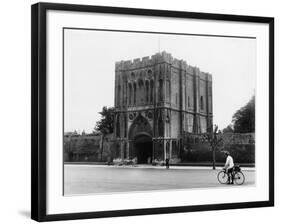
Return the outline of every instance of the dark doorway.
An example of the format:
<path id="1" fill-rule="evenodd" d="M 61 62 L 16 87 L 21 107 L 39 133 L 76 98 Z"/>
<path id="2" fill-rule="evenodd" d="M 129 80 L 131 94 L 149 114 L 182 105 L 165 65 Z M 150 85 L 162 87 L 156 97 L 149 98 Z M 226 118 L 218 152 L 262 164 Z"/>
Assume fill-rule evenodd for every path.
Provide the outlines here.
<path id="1" fill-rule="evenodd" d="M 144 164 L 151 163 L 152 161 L 152 138 L 146 135 L 140 135 L 135 138 L 134 143 L 135 154 L 137 158 L 138 162 L 138 164 Z"/>

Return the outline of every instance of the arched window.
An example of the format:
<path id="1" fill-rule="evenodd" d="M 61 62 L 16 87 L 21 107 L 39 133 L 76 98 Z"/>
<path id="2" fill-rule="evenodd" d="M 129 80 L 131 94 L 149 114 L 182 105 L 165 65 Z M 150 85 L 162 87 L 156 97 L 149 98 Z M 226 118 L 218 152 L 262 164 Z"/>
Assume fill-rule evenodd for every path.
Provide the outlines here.
<path id="1" fill-rule="evenodd" d="M 138 85 L 140 89 L 143 87 L 143 80 L 141 79 L 138 80 Z"/>
<path id="2" fill-rule="evenodd" d="M 171 89 L 170 86 L 171 88 L 170 81 L 171 80 L 167 80 L 166 83 L 166 101 L 170 102 L 170 93 Z"/>
<path id="3" fill-rule="evenodd" d="M 145 85 L 145 89 L 146 101 L 148 104 L 149 100 L 149 82 L 150 81 L 146 80 Z"/>
<path id="4" fill-rule="evenodd" d="M 124 113 L 124 120 L 123 118 L 124 124 L 124 137 L 127 137 L 127 117 Z"/>
<path id="5" fill-rule="evenodd" d="M 121 87 L 122 86 L 118 85 L 118 89 L 117 98 L 117 105 L 119 106 L 121 103 Z"/>
<path id="6" fill-rule="evenodd" d="M 137 89 L 136 84 L 134 81 L 133 88 L 133 103 L 136 104 L 136 87 Z"/>
<path id="7" fill-rule="evenodd" d="M 143 103 L 144 95 L 144 83 L 142 79 L 139 79 L 138 82 L 138 91 L 137 95 L 138 103 L 139 104 Z"/>
<path id="8" fill-rule="evenodd" d="M 200 99 L 200 109 L 203 110 L 204 109 L 204 105 L 203 96 L 201 96 Z"/>
<path id="9" fill-rule="evenodd" d="M 188 104 L 188 98 L 187 93 L 187 89 L 185 86 L 184 90 L 185 88 L 185 107 L 188 108 L 189 107 Z"/>
<path id="10" fill-rule="evenodd" d="M 158 99 L 160 102 L 163 101 L 163 81 L 161 78 L 159 81 L 159 94 L 158 92 L 159 96 L 158 94 Z"/>
<path id="11" fill-rule="evenodd" d="M 153 80 L 150 80 L 150 102 L 153 103 L 153 94 L 154 84 Z"/>
<path id="12" fill-rule="evenodd" d="M 128 86 L 129 90 L 128 103 L 130 106 L 132 102 L 132 85 L 130 82 Z"/>
<path id="13" fill-rule="evenodd" d="M 135 78 L 135 73 L 133 71 L 131 74 L 131 79 L 134 80 Z"/>
<path id="14" fill-rule="evenodd" d="M 128 83 L 124 82 L 123 89 L 123 105 L 126 105 L 127 101 L 127 84 Z"/>

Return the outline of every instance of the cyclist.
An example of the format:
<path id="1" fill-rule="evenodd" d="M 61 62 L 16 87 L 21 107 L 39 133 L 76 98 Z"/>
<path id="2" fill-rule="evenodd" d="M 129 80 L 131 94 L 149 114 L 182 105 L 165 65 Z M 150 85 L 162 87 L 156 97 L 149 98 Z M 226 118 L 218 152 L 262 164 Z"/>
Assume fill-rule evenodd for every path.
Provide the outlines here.
<path id="1" fill-rule="evenodd" d="M 233 172 L 234 164 L 233 159 L 228 151 L 225 152 L 226 158 L 226 162 L 224 168 L 225 169 L 227 174 L 228 174 L 228 184 L 233 184 L 234 177 L 233 176 Z"/>

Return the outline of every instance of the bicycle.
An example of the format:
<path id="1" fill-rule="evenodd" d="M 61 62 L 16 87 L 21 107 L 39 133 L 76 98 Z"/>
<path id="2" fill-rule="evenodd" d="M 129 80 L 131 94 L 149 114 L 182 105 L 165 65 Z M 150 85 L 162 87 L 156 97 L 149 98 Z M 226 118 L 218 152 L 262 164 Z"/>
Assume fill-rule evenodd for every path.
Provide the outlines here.
<path id="1" fill-rule="evenodd" d="M 234 178 L 233 182 L 238 185 L 242 185 L 244 183 L 245 179 L 245 177 L 239 165 L 235 165 L 232 172 L 232 177 Z M 226 184 L 228 181 L 228 175 L 225 168 L 217 174 L 217 178 L 220 183 L 222 184 Z"/>

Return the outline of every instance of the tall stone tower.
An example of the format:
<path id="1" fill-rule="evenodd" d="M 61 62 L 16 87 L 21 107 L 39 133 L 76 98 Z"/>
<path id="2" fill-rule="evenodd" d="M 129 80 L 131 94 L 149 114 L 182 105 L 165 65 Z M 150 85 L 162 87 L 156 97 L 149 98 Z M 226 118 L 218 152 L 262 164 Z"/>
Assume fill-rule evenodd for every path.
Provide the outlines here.
<path id="1" fill-rule="evenodd" d="M 162 160 L 169 158 L 179 158 L 184 143 L 183 139 L 187 136 L 191 135 L 193 136 L 208 132 L 212 126 L 212 76 L 207 73 L 201 72 L 198 68 L 190 66 L 184 61 L 173 58 L 170 53 L 162 52 L 151 56 L 133 60 L 116 62 L 115 69 L 115 94 L 114 137 L 117 146 L 116 151 L 116 157 L 124 158 L 137 158 L 139 163 L 150 163 L 153 159 Z"/>

